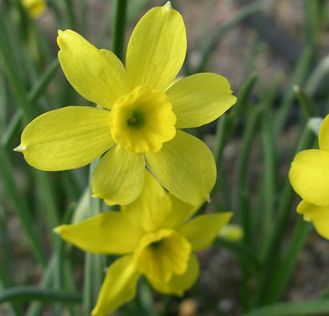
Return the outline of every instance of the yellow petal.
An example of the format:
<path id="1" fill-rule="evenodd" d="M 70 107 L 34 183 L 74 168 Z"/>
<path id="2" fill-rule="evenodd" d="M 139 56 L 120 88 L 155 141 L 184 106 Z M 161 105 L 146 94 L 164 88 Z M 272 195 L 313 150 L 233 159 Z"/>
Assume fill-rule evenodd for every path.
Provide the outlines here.
<path id="1" fill-rule="evenodd" d="M 128 88 L 126 74 L 124 67 L 118 58 L 112 52 L 104 50 L 99 50 L 77 33 L 71 30 L 59 31 L 57 42 L 60 49 L 58 56 L 62 69 L 67 79 L 77 92 L 86 99 L 103 106 L 110 107 L 118 97 L 127 92 Z"/>
<path id="2" fill-rule="evenodd" d="M 165 143 L 159 152 L 146 154 L 147 160 L 155 176 L 164 187 L 171 193 L 185 202 L 194 205 L 199 205 L 204 201 L 209 199 L 209 193 L 215 184 L 216 176 L 216 165 L 212 154 L 206 144 L 193 136 L 181 131 L 177 131 L 176 137 L 171 141 Z"/>
<path id="3" fill-rule="evenodd" d="M 328 192 L 329 184 L 329 152 L 321 150 L 317 150 L 306 150 L 301 152 L 296 155 L 291 165 L 289 173 L 289 179 L 294 189 L 304 200 L 313 204 L 324 206 L 329 205 L 329 196 Z"/>
<path id="4" fill-rule="evenodd" d="M 143 233 L 134 225 L 124 217 L 120 212 L 110 211 L 99 215 L 95 216 L 76 224 L 68 225 L 62 225 L 55 228 L 55 232 L 61 235 L 63 239 L 86 251 L 94 253 L 117 254 L 123 254 L 133 252 L 137 245 Z"/>
<path id="5" fill-rule="evenodd" d="M 105 200 L 106 203 L 111 204 L 117 204 L 124 205 L 133 202 L 140 194 L 142 190 L 144 182 L 145 167 L 145 163 L 143 155 L 129 152 L 119 145 L 116 145 L 103 156 L 92 177 L 92 187 L 94 196 Z"/>
<path id="6" fill-rule="evenodd" d="M 322 122 L 320 127 L 319 134 L 319 145 L 321 150 L 329 151 L 329 115 L 327 115 Z"/>
<path id="7" fill-rule="evenodd" d="M 133 87 L 140 85 L 146 85 L 162 91 L 170 85 L 178 73 L 184 61 L 186 52 L 186 32 L 182 16 L 176 11 L 172 9 L 169 2 L 161 7 L 156 7 L 147 12 L 138 23 L 132 34 L 128 44 L 126 60 L 129 81 Z"/>
<path id="8" fill-rule="evenodd" d="M 171 279 L 166 283 L 162 283 L 151 280 L 150 281 L 153 287 L 158 291 L 164 294 L 174 294 L 180 296 L 182 296 L 187 289 L 191 288 L 197 279 L 199 275 L 199 265 L 197 257 L 193 254 L 192 254 L 189 261 L 188 266 L 184 274 L 178 275 L 173 275 Z"/>
<path id="9" fill-rule="evenodd" d="M 123 205 L 121 209 L 122 213 L 145 232 L 155 231 L 161 228 L 166 228 L 166 218 L 168 213 L 171 212 L 171 203 L 168 195 L 161 186 L 148 171 L 145 174 L 145 181 L 142 193 L 134 202 L 124 206 Z"/>
<path id="10" fill-rule="evenodd" d="M 20 146 L 15 150 L 22 152 L 26 161 L 34 167 L 43 170 L 51 171 L 72 169 L 81 167 L 88 164 L 97 158 L 108 149 L 109 149 L 113 142 L 108 124 L 108 111 L 93 108 L 84 106 L 70 106 L 64 108 L 48 112 L 41 115 L 32 121 L 23 131 Z"/>
<path id="11" fill-rule="evenodd" d="M 167 92 L 177 118 L 176 128 L 186 128 L 197 127 L 208 123 L 216 119 L 229 109 L 236 101 L 236 97 L 232 95 L 229 83 L 225 77 L 212 73 L 199 73 L 179 80 L 172 86 L 171 86 Z"/>
<path id="12" fill-rule="evenodd" d="M 303 215 L 305 221 L 310 221 L 314 224 L 315 228 L 319 234 L 323 237 L 327 239 L 329 239 L 329 205 L 327 206 L 317 206 L 313 204 L 309 203 L 305 201 L 301 201 L 297 208 L 298 213 Z"/>
<path id="13" fill-rule="evenodd" d="M 121 306 L 126 303 L 132 300 L 136 294 L 136 290 L 139 273 L 135 269 L 131 256 L 125 256 L 115 261 L 109 268 L 107 272 L 106 276 L 99 294 L 96 306 L 92 312 L 92 316 L 103 316 L 108 315 Z"/>
<path id="14" fill-rule="evenodd" d="M 182 274 L 186 271 L 191 251 L 191 246 L 185 238 L 171 230 L 165 229 L 158 230 L 159 231 L 145 235 L 141 241 L 139 247 L 135 253 L 136 267 L 142 273 L 147 276 L 148 279 L 161 283 L 169 281 L 173 274 Z"/>
<path id="15" fill-rule="evenodd" d="M 165 227 L 171 228 L 175 228 L 179 226 L 183 223 L 199 209 L 199 207 L 194 206 L 190 204 L 186 203 L 172 195 L 173 194 L 169 194 L 169 196 L 171 203 L 171 207 L 169 212 L 167 212 L 165 219 L 164 217 Z"/>
<path id="16" fill-rule="evenodd" d="M 191 243 L 193 250 L 202 250 L 208 248 L 219 233 L 221 228 L 229 221 L 233 214 L 229 212 L 222 213 L 210 214 L 198 216 L 177 229 L 178 233 L 183 236 Z"/>

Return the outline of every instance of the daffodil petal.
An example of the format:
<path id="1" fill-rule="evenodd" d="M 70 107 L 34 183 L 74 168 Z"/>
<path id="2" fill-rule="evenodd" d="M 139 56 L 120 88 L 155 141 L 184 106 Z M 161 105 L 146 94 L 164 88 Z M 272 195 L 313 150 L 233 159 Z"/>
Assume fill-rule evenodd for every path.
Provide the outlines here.
<path id="1" fill-rule="evenodd" d="M 110 130 L 107 123 L 108 115 L 108 111 L 85 106 L 70 106 L 47 112 L 39 116 L 26 126 L 22 134 L 21 143 L 15 150 L 22 152 L 26 161 L 31 165 L 36 168 L 47 171 L 65 170 L 77 168 L 87 165 L 106 151 L 113 143 Z"/>
<path id="2" fill-rule="evenodd" d="M 236 101 L 236 97 L 232 95 L 232 93 L 229 82 L 225 77 L 212 73 L 199 73 L 179 80 L 168 89 L 167 94 L 172 105 L 177 118 L 176 128 L 188 128 L 197 127 L 208 123 L 216 119 L 229 109 Z"/>
<path id="3" fill-rule="evenodd" d="M 201 250 L 208 248 L 219 233 L 221 228 L 226 225 L 232 216 L 232 213 L 228 212 L 223 213 L 210 214 L 198 216 L 184 224 L 179 228 L 177 230 L 178 233 L 186 238 L 191 244 L 194 251 Z"/>
<path id="4" fill-rule="evenodd" d="M 127 72 L 130 84 L 134 87 L 140 85 L 146 85 L 162 91 L 170 85 L 178 73 L 185 59 L 187 43 L 186 42 L 186 32 L 184 22 L 182 17 L 176 10 L 172 9 L 169 2 L 161 7 L 156 7 L 147 12 L 138 23 L 132 34 L 128 44 L 126 60 Z"/>
<path id="5" fill-rule="evenodd" d="M 143 190 L 140 196 L 133 202 L 128 205 L 122 206 L 121 210 L 123 214 L 139 227 L 141 227 L 144 232 L 156 231 L 158 229 L 167 227 L 165 219 L 170 211 L 171 213 L 171 203 L 168 195 L 161 186 L 148 171 L 145 174 L 145 180 Z"/>
<path id="6" fill-rule="evenodd" d="M 319 206 L 309 203 L 305 201 L 301 201 L 297 208 L 298 213 L 303 215 L 304 219 L 304 220 L 312 222 L 315 227 L 316 231 L 323 237 L 327 239 L 329 239 L 329 205 L 327 206 Z"/>
<path id="7" fill-rule="evenodd" d="M 121 306 L 126 303 L 132 300 L 136 294 L 136 290 L 138 278 L 140 274 L 136 271 L 131 256 L 126 256 L 117 260 L 110 266 L 108 270 L 104 281 L 98 297 L 97 303 L 95 307 L 92 312 L 92 316 L 101 316 L 108 315 Z"/>
<path id="8" fill-rule="evenodd" d="M 329 151 L 329 115 L 327 115 L 322 122 L 320 127 L 319 134 L 319 146 L 321 150 Z"/>
<path id="9" fill-rule="evenodd" d="M 60 49 L 58 56 L 62 69 L 67 79 L 77 92 L 86 99 L 103 106 L 110 107 L 118 97 L 127 92 L 127 79 L 125 69 L 121 62 L 112 52 L 104 50 L 99 50 L 77 33 L 71 30 L 59 31 L 57 42 Z"/>
<path id="10" fill-rule="evenodd" d="M 155 176 L 164 187 L 171 193 L 185 202 L 194 205 L 199 205 L 209 198 L 209 193 L 215 184 L 216 176 L 216 165 L 212 154 L 207 145 L 195 137 L 178 130 L 175 139 L 164 144 L 162 149 L 156 153 L 150 153 L 146 154 L 147 160 Z"/>
<path id="11" fill-rule="evenodd" d="M 306 201 L 310 203 L 322 206 L 329 205 L 329 196 L 328 192 L 329 184 L 329 152 L 321 150 L 311 149 L 313 150 L 306 150 L 298 153 L 291 164 L 291 167 L 289 173 L 289 179 L 295 191 Z"/>
<path id="12" fill-rule="evenodd" d="M 68 225 L 62 225 L 55 228 L 55 232 L 59 234 L 63 239 L 86 251 L 94 253 L 117 254 L 125 254 L 134 251 L 143 233 L 134 225 L 124 217 L 121 213 L 113 211 L 108 211 L 108 212 L 95 216 L 76 224 Z"/>
<path id="13" fill-rule="evenodd" d="M 140 194 L 143 188 L 145 173 L 145 163 L 143 155 L 129 152 L 119 145 L 116 145 L 103 156 L 92 177 L 92 187 L 94 196 L 104 199 L 107 204 L 116 204 L 125 205 L 134 201 Z"/>
<path id="14" fill-rule="evenodd" d="M 169 193 L 169 197 L 171 202 L 171 207 L 169 213 L 168 211 L 164 220 L 166 227 L 170 228 L 174 228 L 179 226 L 195 213 L 195 212 L 200 208 L 184 202 L 173 195 Z"/>
<path id="15" fill-rule="evenodd" d="M 178 296 L 182 296 L 186 290 L 192 287 L 195 282 L 198 278 L 199 274 L 199 265 L 197 257 L 193 254 L 192 254 L 189 261 L 187 269 L 184 274 L 178 275 L 173 275 L 171 279 L 166 283 L 162 283 L 151 280 L 150 281 L 153 287 L 158 291 L 164 294 L 174 294 Z"/>

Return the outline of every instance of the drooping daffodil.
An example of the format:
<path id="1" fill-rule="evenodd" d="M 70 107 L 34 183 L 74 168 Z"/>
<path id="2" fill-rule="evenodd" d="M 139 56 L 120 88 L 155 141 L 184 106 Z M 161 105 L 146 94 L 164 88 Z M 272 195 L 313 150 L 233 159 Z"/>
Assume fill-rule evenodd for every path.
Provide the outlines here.
<path id="1" fill-rule="evenodd" d="M 102 156 L 100 161 L 92 177 L 92 188 L 94 196 L 104 199 L 107 203 L 124 205 L 132 202 L 140 195 L 145 177 L 145 169 L 149 169 L 163 186 L 174 195 L 185 202 L 195 205 L 207 200 L 216 179 L 216 166 L 211 151 L 203 142 L 180 129 L 197 127 L 215 120 L 235 103 L 236 99 L 232 94 L 229 82 L 222 76 L 212 73 L 201 73 L 175 80 L 186 56 L 186 33 L 182 16 L 168 3 L 161 7 L 156 7 L 147 12 L 138 23 L 132 34 L 128 44 L 125 67 L 111 51 L 96 48 L 73 30 L 59 31 L 57 42 L 60 48 L 58 56 L 64 74 L 73 87 L 86 99 L 95 103 L 98 107 L 84 106 L 70 106 L 48 112 L 34 119 L 23 131 L 20 145 L 15 150 L 22 152 L 26 161 L 36 168 L 47 171 L 66 170 L 82 167 Z"/>
<path id="2" fill-rule="evenodd" d="M 120 211 L 109 211 L 75 224 L 58 226 L 55 230 L 63 239 L 88 252 L 121 255 L 108 269 L 103 283 L 93 315 L 106 315 L 130 300 L 135 296 L 137 281 L 140 276 L 144 275 L 154 288 L 161 293 L 181 295 L 195 283 L 199 273 L 199 267 L 197 258 L 194 252 L 208 248 L 221 229 L 231 218 L 231 212 L 219 213 L 213 213 L 190 218 L 197 209 L 179 200 L 165 191 L 149 172 L 145 173 L 145 185 L 139 198 L 132 203 L 122 207 Z"/>
<path id="3" fill-rule="evenodd" d="M 311 149 L 302 151 L 297 154 L 291 164 L 289 175 L 290 182 L 294 189 L 303 200 L 300 203 L 297 208 L 297 212 L 303 215 L 304 219 L 313 223 L 318 233 L 325 238 L 329 240 L 329 114 L 322 122 L 319 132 L 319 149 Z"/>

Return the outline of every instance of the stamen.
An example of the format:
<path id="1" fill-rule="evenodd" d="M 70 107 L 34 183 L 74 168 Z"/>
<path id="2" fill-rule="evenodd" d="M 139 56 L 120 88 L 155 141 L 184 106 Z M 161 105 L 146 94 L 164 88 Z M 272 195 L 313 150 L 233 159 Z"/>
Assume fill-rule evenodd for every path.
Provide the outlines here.
<path id="1" fill-rule="evenodd" d="M 127 121 L 127 125 L 130 127 L 134 128 L 138 128 L 142 126 L 143 126 L 144 122 L 144 115 L 142 111 L 134 110 L 128 118 Z"/>

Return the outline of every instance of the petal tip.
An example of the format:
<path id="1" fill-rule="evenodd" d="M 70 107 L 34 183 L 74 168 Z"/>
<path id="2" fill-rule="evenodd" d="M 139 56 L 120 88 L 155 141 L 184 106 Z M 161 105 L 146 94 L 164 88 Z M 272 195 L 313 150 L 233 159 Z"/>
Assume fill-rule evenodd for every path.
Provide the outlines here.
<path id="1" fill-rule="evenodd" d="M 167 13 L 168 12 L 169 12 L 173 9 L 170 1 L 167 1 L 164 6 L 164 7 Z"/>
<path id="2" fill-rule="evenodd" d="M 54 228 L 53 231 L 55 233 L 59 235 L 61 235 L 63 230 L 63 226 L 58 226 Z"/>
<path id="3" fill-rule="evenodd" d="M 28 147 L 21 144 L 20 145 L 13 149 L 13 151 L 17 152 L 21 152 L 21 153 L 25 151 L 27 148 Z"/>

